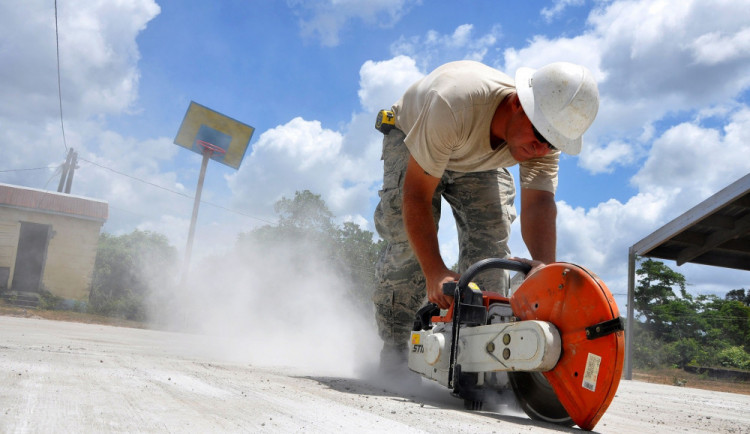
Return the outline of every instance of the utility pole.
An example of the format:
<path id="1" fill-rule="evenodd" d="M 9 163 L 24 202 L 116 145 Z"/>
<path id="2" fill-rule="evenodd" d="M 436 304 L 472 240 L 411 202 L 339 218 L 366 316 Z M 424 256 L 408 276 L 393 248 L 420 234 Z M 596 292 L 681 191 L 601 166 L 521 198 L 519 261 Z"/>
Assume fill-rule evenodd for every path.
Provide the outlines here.
<path id="1" fill-rule="evenodd" d="M 66 182 L 65 193 L 70 195 L 71 186 L 75 171 L 77 167 L 77 152 L 73 151 L 70 166 L 68 172 L 68 177 Z"/>
<path id="2" fill-rule="evenodd" d="M 65 163 L 63 163 L 61 176 L 57 191 L 62 193 L 64 187 L 68 172 L 70 164 L 74 150 L 70 148 Z"/>
<path id="3" fill-rule="evenodd" d="M 75 170 L 77 167 L 77 152 L 75 152 L 73 148 L 70 148 L 67 156 L 66 161 L 63 165 L 62 173 L 58 187 L 58 192 L 63 192 L 63 188 L 65 189 L 65 193 L 69 194 L 70 192 Z"/>

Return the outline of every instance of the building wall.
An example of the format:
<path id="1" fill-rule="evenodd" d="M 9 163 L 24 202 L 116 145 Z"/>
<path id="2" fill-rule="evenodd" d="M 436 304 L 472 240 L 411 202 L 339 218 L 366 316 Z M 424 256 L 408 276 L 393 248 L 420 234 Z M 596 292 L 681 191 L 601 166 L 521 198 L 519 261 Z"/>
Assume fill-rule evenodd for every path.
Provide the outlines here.
<path id="1" fill-rule="evenodd" d="M 21 221 L 50 225 L 51 231 L 42 279 L 42 286 L 54 295 L 67 299 L 86 301 L 89 294 L 99 236 L 103 221 L 85 219 L 56 214 L 0 206 L 0 267 L 10 267 L 8 286 L 12 284 L 14 267 Z"/>
<path id="2" fill-rule="evenodd" d="M 2 220 L 2 214 L 0 211 L 0 290 L 8 289 L 12 281 L 14 264 L 15 264 L 20 228 L 20 223 L 7 221 Z"/>

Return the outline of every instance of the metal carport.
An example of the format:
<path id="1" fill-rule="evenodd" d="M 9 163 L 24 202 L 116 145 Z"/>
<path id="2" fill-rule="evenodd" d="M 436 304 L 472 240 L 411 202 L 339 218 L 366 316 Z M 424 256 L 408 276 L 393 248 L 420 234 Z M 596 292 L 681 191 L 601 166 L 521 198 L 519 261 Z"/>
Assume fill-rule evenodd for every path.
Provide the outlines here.
<path id="1" fill-rule="evenodd" d="M 651 257 L 676 261 L 678 266 L 687 263 L 703 264 L 735 269 L 750 270 L 750 173 L 738 180 L 681 215 L 630 247 L 628 265 L 628 290 L 625 362 L 624 370 L 626 379 L 632 379 L 632 333 L 634 310 L 635 264 L 637 257 Z"/>

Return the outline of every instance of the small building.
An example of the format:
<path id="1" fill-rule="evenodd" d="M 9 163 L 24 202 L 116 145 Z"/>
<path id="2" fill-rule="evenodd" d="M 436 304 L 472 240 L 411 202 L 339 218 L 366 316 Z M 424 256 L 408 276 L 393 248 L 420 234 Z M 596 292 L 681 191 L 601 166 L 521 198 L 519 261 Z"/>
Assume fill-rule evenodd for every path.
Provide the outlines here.
<path id="1" fill-rule="evenodd" d="M 0 294 L 6 299 L 24 298 L 33 301 L 45 291 L 68 301 L 87 301 L 90 289 L 100 232 L 108 217 L 108 203 L 100 200 L 0 183 Z"/>

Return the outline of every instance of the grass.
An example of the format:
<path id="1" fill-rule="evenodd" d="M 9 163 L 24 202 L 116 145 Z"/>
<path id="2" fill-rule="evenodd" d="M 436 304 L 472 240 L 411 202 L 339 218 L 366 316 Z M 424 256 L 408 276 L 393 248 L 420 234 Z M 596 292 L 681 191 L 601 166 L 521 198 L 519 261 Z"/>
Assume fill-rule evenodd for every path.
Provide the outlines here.
<path id="1" fill-rule="evenodd" d="M 149 328 L 148 324 L 140 322 L 93 314 L 72 311 L 60 310 L 52 310 L 16 307 L 0 302 L 0 315 L 7 316 L 43 319 L 61 321 L 108 325 L 123 327 L 140 328 Z"/>
<path id="2" fill-rule="evenodd" d="M 733 381 L 708 377 L 707 375 L 690 373 L 678 368 L 661 368 L 657 369 L 633 372 L 633 379 L 639 381 L 693 388 L 716 391 L 750 395 L 750 382 L 744 381 Z"/>

